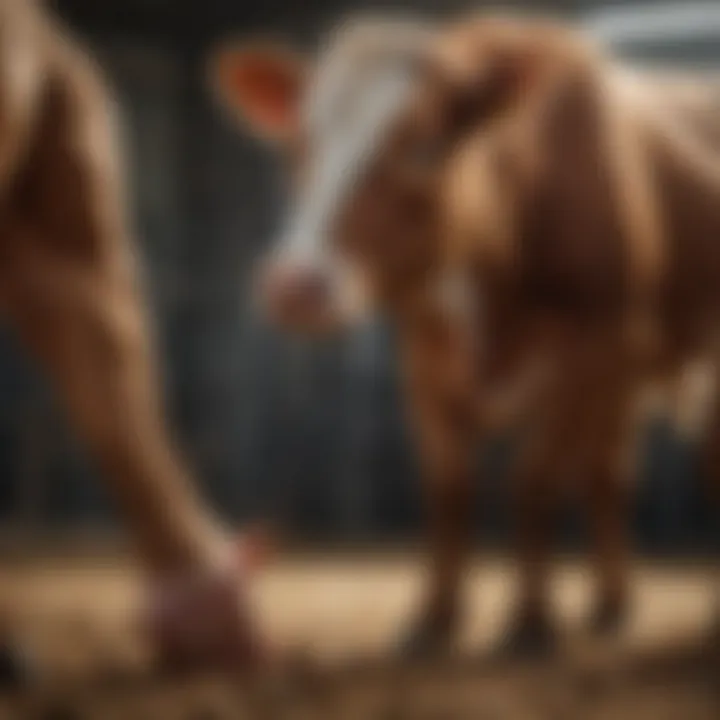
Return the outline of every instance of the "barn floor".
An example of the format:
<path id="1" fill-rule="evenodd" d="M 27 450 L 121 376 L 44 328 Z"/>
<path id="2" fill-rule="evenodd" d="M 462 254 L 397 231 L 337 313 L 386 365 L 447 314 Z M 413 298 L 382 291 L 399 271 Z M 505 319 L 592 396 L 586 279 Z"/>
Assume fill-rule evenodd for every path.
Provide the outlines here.
<path id="1" fill-rule="evenodd" d="M 123 559 L 35 558 L 9 562 L 0 573 L 0 599 L 40 671 L 24 693 L 0 698 L 0 718 L 183 720 L 250 718 L 357 720 L 423 719 L 534 720 L 717 720 L 720 716 L 720 665 L 701 643 L 712 621 L 712 584 L 709 574 L 700 567 L 638 566 L 635 570 L 635 609 L 625 636 L 611 643 L 588 640 L 582 633 L 582 618 L 592 590 L 586 569 L 569 563 L 558 564 L 554 588 L 566 638 L 556 660 L 539 664 L 513 665 L 492 661 L 490 651 L 502 632 L 513 597 L 513 568 L 499 560 L 475 564 L 470 577 L 467 625 L 455 657 L 428 666 L 400 667 L 391 663 L 385 651 L 412 607 L 421 575 L 415 557 L 296 558 L 272 568 L 259 580 L 258 598 L 270 635 L 313 658 L 313 668 L 291 673 L 281 681 L 268 679 L 249 689 L 219 678 L 202 677 L 171 680 L 153 675 L 129 625 L 129 614 L 137 599 L 137 587 L 130 567 Z"/>

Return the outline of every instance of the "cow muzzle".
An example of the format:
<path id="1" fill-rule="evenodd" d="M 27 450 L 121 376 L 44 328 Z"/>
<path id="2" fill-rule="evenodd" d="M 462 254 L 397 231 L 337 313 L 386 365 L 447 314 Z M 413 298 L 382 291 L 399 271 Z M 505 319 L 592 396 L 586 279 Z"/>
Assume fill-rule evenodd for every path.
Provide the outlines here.
<path id="1" fill-rule="evenodd" d="M 301 333 L 320 333 L 332 330 L 342 323 L 342 312 L 338 282 L 331 268 L 312 263 L 305 263 L 289 259 L 279 259 L 270 263 L 261 271 L 260 284 L 260 301 L 272 323 L 290 331 Z"/>

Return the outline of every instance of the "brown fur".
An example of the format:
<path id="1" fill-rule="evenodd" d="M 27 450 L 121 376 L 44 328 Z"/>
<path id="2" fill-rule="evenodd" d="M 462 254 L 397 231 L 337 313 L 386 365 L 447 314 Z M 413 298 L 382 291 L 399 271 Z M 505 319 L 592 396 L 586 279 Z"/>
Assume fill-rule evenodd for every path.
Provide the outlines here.
<path id="1" fill-rule="evenodd" d="M 523 581 L 519 625 L 546 617 L 545 556 L 553 497 L 565 483 L 578 483 L 588 495 L 600 564 L 600 614 L 623 605 L 627 591 L 623 557 L 625 552 L 623 508 L 638 424 L 637 399 L 645 385 L 662 378 L 676 384 L 685 364 L 699 356 L 715 361 L 715 332 L 719 251 L 716 246 L 720 179 L 717 90 L 712 84 L 695 83 L 673 81 L 673 93 L 666 78 L 638 77 L 628 89 L 613 62 L 562 29 L 512 23 L 512 30 L 523 38 L 516 47 L 518 64 L 537 56 L 551 68 L 546 86 L 537 75 L 518 111 L 520 133 L 513 136 L 508 121 L 494 140 L 487 137 L 487 126 L 476 130 L 496 153 L 515 148 L 520 162 L 531 157 L 535 164 L 525 187 L 508 180 L 502 200 L 510 227 L 505 236 L 501 272 L 482 261 L 478 288 L 485 313 L 486 384 L 514 380 L 512 354 L 524 359 L 538 346 L 550 360 L 550 371 L 534 401 L 528 394 L 520 416 L 534 419 L 520 463 L 519 536 Z M 492 22 L 463 23 L 451 42 L 453 48 L 487 48 L 489 35 L 496 40 L 501 34 Z M 502 187 L 499 167 L 477 180 L 478 195 L 485 191 L 483 182 Z M 468 235 L 478 238 L 483 219 L 465 220 Z M 546 105 L 529 105 L 533 86 Z M 466 242 L 469 260 L 479 246 Z"/>
<path id="2" fill-rule="evenodd" d="M 509 142 L 525 141 L 537 160 L 529 200 L 510 182 L 506 201 L 513 228 L 506 237 L 514 244 L 511 260 L 503 269 L 507 294 L 488 292 L 486 279 L 479 287 L 491 328 L 497 328 L 495 337 L 484 335 L 490 367 L 513 368 L 503 348 L 503 336 L 514 335 L 519 356 L 529 352 L 534 338 L 551 358 L 552 371 L 536 402 L 526 408 L 536 419 L 520 466 L 520 551 L 524 577 L 520 624 L 546 612 L 543 561 L 548 534 L 547 517 L 558 483 L 579 482 L 589 496 L 599 557 L 601 605 L 619 607 L 625 600 L 623 506 L 638 420 L 637 395 L 645 384 L 667 376 L 675 384 L 685 364 L 699 355 L 715 361 L 715 331 L 719 250 L 716 246 L 720 181 L 718 121 L 715 86 L 704 84 L 674 83 L 672 93 L 667 78 L 638 77 L 627 90 L 615 64 L 568 34 L 550 32 L 552 43 L 544 45 L 547 29 L 528 26 L 521 50 L 560 63 L 547 88 L 537 85 L 549 100 L 545 114 L 532 107 L 522 134 Z M 465 24 L 460 31 L 470 46 L 485 47 L 487 35 L 497 31 L 482 21 L 474 28 Z M 479 227 L 468 223 L 470 234 Z"/>
<path id="3" fill-rule="evenodd" d="M 677 390 L 688 362 L 701 358 L 716 364 L 715 330 L 720 294 L 720 119 L 717 89 L 710 81 L 630 74 L 571 29 L 533 20 L 466 17 L 437 31 L 436 41 L 418 51 L 428 68 L 427 80 L 348 203 L 340 209 L 335 240 L 369 281 L 375 301 L 397 324 L 412 421 L 418 429 L 420 454 L 424 461 L 432 529 L 432 569 L 420 629 L 437 637 L 448 635 L 457 614 L 458 589 L 467 541 L 475 443 L 507 421 L 529 427 L 518 468 L 519 547 L 522 570 L 518 630 L 536 629 L 547 623 L 546 560 L 552 510 L 562 489 L 574 488 L 587 494 L 599 563 L 599 619 L 618 619 L 626 602 L 624 511 L 641 413 L 640 397 L 649 385 Z M 436 291 L 452 272 L 466 280 L 481 317 L 448 307 Z M 377 33 L 366 36 L 368 57 L 376 54 Z M 717 448 L 718 423 L 710 431 L 710 447 Z"/>

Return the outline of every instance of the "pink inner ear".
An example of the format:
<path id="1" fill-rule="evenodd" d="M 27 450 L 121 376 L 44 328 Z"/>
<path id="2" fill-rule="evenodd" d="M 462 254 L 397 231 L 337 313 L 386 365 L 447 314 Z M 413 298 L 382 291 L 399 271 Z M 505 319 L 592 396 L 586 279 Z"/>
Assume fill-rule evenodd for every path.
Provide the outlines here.
<path id="1" fill-rule="evenodd" d="M 261 52 L 245 52 L 226 56 L 220 64 L 221 81 L 232 100 L 246 116 L 250 122 L 258 126 L 261 131 L 273 133 L 287 133 L 295 126 L 300 98 L 300 84 L 299 71 L 290 59 Z"/>

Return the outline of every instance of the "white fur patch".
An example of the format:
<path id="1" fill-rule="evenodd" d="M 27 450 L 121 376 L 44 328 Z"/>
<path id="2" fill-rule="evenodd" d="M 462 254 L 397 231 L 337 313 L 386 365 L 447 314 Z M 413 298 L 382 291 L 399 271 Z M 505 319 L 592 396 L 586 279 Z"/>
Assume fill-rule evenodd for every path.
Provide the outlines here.
<path id="1" fill-rule="evenodd" d="M 376 155 L 390 125 L 407 102 L 414 87 L 414 80 L 406 64 L 396 59 L 373 68 L 353 67 L 352 63 L 333 65 L 321 70 L 309 94 L 305 113 L 310 146 L 309 151 L 310 163 L 304 191 L 292 211 L 282 244 L 284 251 L 309 259 L 324 255 L 327 249 L 327 234 L 340 206 L 348 197 L 355 182 Z"/>

